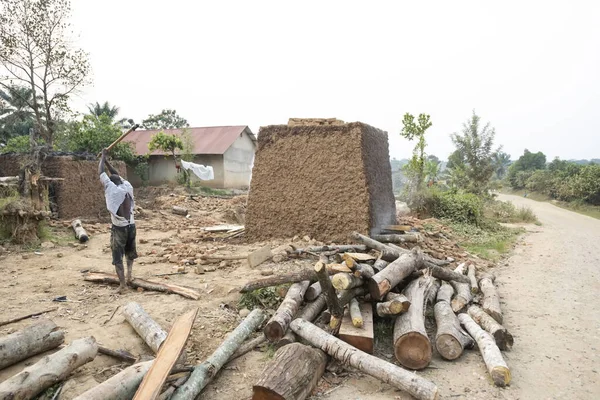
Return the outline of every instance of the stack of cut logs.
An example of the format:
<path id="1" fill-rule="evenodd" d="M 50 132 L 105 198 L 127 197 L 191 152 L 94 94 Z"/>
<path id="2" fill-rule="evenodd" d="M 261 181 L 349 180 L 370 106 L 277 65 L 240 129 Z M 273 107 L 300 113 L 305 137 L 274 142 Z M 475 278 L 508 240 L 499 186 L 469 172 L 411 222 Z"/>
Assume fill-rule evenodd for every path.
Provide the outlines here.
<path id="1" fill-rule="evenodd" d="M 249 282 L 240 291 L 245 292 L 268 286 L 291 283 L 283 302 L 265 326 L 263 339 L 277 344 L 278 350 L 253 388 L 254 400 L 282 398 L 305 399 L 315 387 L 330 357 L 409 393 L 417 399 L 438 399 L 438 390 L 435 384 L 407 370 L 420 370 L 428 366 L 432 358 L 434 347 L 443 359 L 456 360 L 467 349 L 477 345 L 494 383 L 499 386 L 507 386 L 511 381 L 510 371 L 500 351 L 511 349 L 514 339 L 503 326 L 498 294 L 491 274 L 479 273 L 472 262 L 461 263 L 454 269 L 449 268 L 450 261 L 437 259 L 423 253 L 416 247 L 410 250 L 383 241 L 392 241 L 385 235 L 367 237 L 354 232 L 353 239 L 363 245 L 323 246 L 299 251 L 319 256 L 314 269 L 280 276 L 273 276 Z M 373 314 L 393 325 L 393 351 L 402 368 L 371 355 L 374 347 Z M 433 333 L 426 330 L 426 309 L 431 309 L 436 328 Z M 392 240 L 398 243 L 403 235 L 393 235 Z M 299 338 L 313 347 L 298 343 Z"/>

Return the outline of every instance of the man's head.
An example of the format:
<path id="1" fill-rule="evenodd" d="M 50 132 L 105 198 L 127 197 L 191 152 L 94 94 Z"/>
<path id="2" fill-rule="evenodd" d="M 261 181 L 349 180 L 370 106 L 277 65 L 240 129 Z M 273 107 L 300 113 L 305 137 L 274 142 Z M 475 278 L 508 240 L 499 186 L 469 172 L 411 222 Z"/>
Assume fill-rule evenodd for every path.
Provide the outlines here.
<path id="1" fill-rule="evenodd" d="M 116 174 L 111 174 L 109 178 L 117 186 L 122 184 L 123 183 L 121 178 L 120 176 Z"/>

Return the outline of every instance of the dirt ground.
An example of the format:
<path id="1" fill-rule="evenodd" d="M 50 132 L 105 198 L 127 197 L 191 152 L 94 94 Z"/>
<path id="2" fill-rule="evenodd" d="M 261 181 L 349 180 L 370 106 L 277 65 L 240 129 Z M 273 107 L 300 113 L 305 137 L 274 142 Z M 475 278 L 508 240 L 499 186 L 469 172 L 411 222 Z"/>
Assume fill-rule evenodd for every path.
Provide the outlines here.
<path id="1" fill-rule="evenodd" d="M 4 255 L 0 260 L 0 295 L 6 302 L 0 313 L 0 320 L 56 306 L 60 309 L 47 315 L 66 332 L 66 342 L 92 334 L 103 346 L 128 350 L 135 355 L 151 356 L 151 352 L 118 311 L 110 318 L 116 308 L 130 301 L 139 302 L 158 323 L 168 330 L 176 317 L 195 306 L 200 308 L 187 348 L 189 364 L 200 362 L 210 355 L 241 319 L 237 312 L 238 288 L 250 279 L 260 277 L 261 269 L 288 270 L 311 265 L 310 261 L 293 260 L 278 264 L 266 263 L 252 271 L 244 262 L 207 266 L 205 274 L 197 275 L 188 267 L 189 274 L 161 278 L 153 274 L 172 272 L 176 264 L 165 261 L 169 256 L 160 254 L 186 246 L 197 252 L 218 248 L 218 253 L 243 253 L 259 247 L 265 243 L 239 244 L 214 242 L 200 232 L 200 227 L 231 221 L 225 201 L 210 200 L 208 207 L 198 207 L 186 218 L 151 210 L 137 222 L 139 259 L 134 270 L 135 276 L 175 283 L 196 288 L 202 294 L 198 301 L 152 292 L 132 292 L 116 296 L 114 288 L 83 281 L 81 270 L 113 271 L 108 246 L 108 224 L 89 225 L 93 232 L 87 246 L 73 247 L 61 240 L 54 248 L 43 248 L 41 256 L 29 251 Z M 598 267 L 600 263 L 600 221 L 543 203 L 507 195 L 506 200 L 527 204 L 535 211 L 543 225 L 527 227 L 529 233 L 519 241 L 512 256 L 497 268 L 499 289 L 505 313 L 505 325 L 515 336 L 515 347 L 504 355 L 512 371 L 512 385 L 504 390 L 492 385 L 480 355 L 476 350 L 468 351 L 457 361 L 447 362 L 436 355 L 428 368 L 418 374 L 432 380 L 438 385 L 443 399 L 600 399 L 599 359 L 600 307 L 595 299 L 600 291 Z M 336 373 L 328 371 L 312 399 L 349 400 L 410 399 L 407 395 L 377 380 L 355 372 Z M 198 398 L 208 400 L 250 399 L 252 386 L 268 359 L 267 352 L 253 351 L 229 364 Z M 60 399 L 71 399 L 119 371 L 124 365 L 104 355 L 98 355 L 95 360 L 78 369 L 68 381 Z M 0 371 L 0 381 L 13 375 L 40 358 L 39 356 Z M 393 362 L 391 339 L 377 342 L 377 355 Z M 29 325 L 30 320 L 0 327 L 0 335 L 8 334 Z M 154 207 L 160 208 L 162 197 L 156 192 L 151 198 Z M 53 298 L 66 295 L 70 302 L 65 303 L 50 302 Z M 182 198 L 181 204 L 193 204 Z M 62 228 L 66 235 L 70 235 L 68 228 Z"/>

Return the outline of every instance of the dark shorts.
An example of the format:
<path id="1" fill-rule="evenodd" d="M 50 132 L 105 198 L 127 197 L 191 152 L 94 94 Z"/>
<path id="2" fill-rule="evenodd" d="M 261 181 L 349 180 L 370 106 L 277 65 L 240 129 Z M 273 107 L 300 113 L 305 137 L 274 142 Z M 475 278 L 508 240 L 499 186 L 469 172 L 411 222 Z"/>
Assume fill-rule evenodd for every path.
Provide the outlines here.
<path id="1" fill-rule="evenodd" d="M 135 260 L 138 256 L 136 250 L 136 229 L 134 224 L 123 227 L 120 227 L 113 225 L 111 229 L 111 237 L 110 241 L 112 252 L 112 265 L 123 264 L 123 255 L 129 260 Z"/>

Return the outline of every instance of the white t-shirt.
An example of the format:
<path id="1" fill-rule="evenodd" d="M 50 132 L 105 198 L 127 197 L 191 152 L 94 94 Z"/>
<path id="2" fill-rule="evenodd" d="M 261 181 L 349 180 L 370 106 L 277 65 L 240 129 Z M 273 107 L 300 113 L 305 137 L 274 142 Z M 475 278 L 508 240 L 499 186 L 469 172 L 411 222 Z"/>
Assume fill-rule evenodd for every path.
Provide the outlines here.
<path id="1" fill-rule="evenodd" d="M 134 223 L 134 205 L 133 188 L 129 182 L 121 177 L 123 183 L 117 186 L 113 183 L 105 172 L 100 175 L 100 179 L 104 187 L 107 208 L 111 215 L 111 219 L 114 226 L 126 226 Z M 117 215 L 118 210 L 125 199 L 128 193 L 131 197 L 131 201 L 130 220 L 128 221 L 124 218 Z"/>

